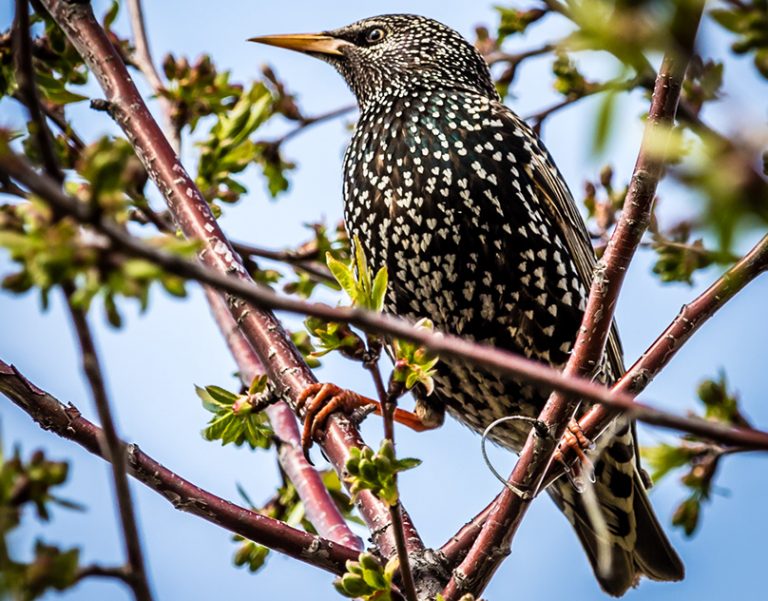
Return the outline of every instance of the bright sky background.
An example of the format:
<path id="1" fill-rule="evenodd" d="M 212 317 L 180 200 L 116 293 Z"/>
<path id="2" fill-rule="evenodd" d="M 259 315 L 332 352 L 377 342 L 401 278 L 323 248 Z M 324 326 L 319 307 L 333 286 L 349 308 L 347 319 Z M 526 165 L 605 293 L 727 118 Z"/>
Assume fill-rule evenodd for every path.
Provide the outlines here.
<path id="1" fill-rule="evenodd" d="M 208 417 L 194 393 L 193 384 L 236 387 L 234 365 L 209 315 L 201 292 L 191 285 L 191 298 L 180 302 L 154 290 L 151 311 L 140 316 L 132 303 L 124 303 L 125 327 L 120 332 L 109 329 L 98 306 L 91 314 L 121 434 L 168 467 L 210 491 L 239 502 L 235 486 L 239 482 L 255 501 L 270 497 L 276 481 L 274 456 L 206 443 L 199 434 Z M 150 39 L 157 63 L 168 50 L 191 58 L 209 52 L 220 69 L 232 69 L 234 81 L 249 81 L 266 61 L 283 77 L 310 115 L 352 102 L 344 83 L 329 67 L 304 56 L 246 43 L 246 38 L 259 34 L 323 30 L 383 12 L 418 12 L 445 22 L 470 37 L 476 23 L 497 23 L 491 5 L 453 0 L 328 2 L 293 0 L 280 3 L 188 0 L 146 3 Z M 272 555 L 266 569 L 256 575 L 230 565 L 234 546 L 227 532 L 173 509 L 164 499 L 135 482 L 133 486 L 152 584 L 157 599 L 337 599 L 330 575 L 285 557 Z M 687 567 L 687 579 L 678 585 L 645 582 L 626 599 L 759 599 L 765 583 L 765 501 L 768 495 L 765 456 L 739 455 L 725 460 L 716 486 L 719 493 L 705 509 L 703 525 L 693 540 L 684 540 L 676 529 L 667 528 Z M 765 313 L 768 278 L 762 278 L 713 318 L 649 389 L 644 397 L 680 414 L 695 406 L 695 385 L 724 368 L 743 399 L 743 409 L 757 425 L 768 426 L 765 344 L 768 328 Z M 250 192 L 237 207 L 227 207 L 223 225 L 232 238 L 277 248 L 305 240 L 302 224 L 323 217 L 334 223 L 341 217 L 340 163 L 348 132 L 341 121 L 316 127 L 289 143 L 285 153 L 300 164 L 289 193 L 276 202 L 267 198 L 259 175 L 249 175 Z M 482 462 L 479 437 L 451 421 L 438 431 L 425 434 L 398 431 L 399 453 L 424 459 L 423 466 L 401 477 L 402 498 L 428 546 L 440 546 L 500 489 Z M 3 441 L 6 449 L 21 442 L 25 456 L 43 446 L 53 458 L 72 460 L 71 480 L 62 493 L 88 507 L 84 514 L 55 509 L 53 522 L 43 529 L 31 518 L 13 540 L 19 552 L 30 549 L 37 535 L 66 547 L 80 545 L 84 563 L 119 564 L 122 557 L 107 465 L 72 444 L 45 433 L 6 400 L 0 399 Z M 603 599 L 575 536 L 549 500 L 534 503 L 514 543 L 512 553 L 486 592 L 488 599 Z M 16 297 L 0 291 L 0 358 L 18 366 L 33 382 L 94 418 L 91 400 L 82 380 L 71 331 L 56 294 L 51 309 L 42 315 L 36 296 Z M 601 164 L 612 162 L 619 182 L 628 179 L 639 142 L 639 119 L 646 102 L 639 93 L 621 107 L 619 129 L 603 157 L 591 158 L 589 148 L 597 102 L 588 100 L 548 121 L 542 135 L 577 197 L 586 178 L 595 178 Z M 642 252 L 631 268 L 617 312 L 628 364 L 632 362 L 676 314 L 680 306 L 717 277 L 717 268 L 697 275 L 694 289 L 681 284 L 661 286 L 650 276 L 651 256 Z M 710 115 L 739 114 L 741 124 L 765 125 L 767 88 L 753 79 L 748 63 L 742 61 L 725 73 L 731 94 Z M 548 58 L 527 61 L 516 79 L 511 105 L 523 116 L 554 101 Z M 69 593 L 46 598 L 74 600 L 130 599 L 122 585 L 91 579 Z M 349 362 L 329 360 L 318 376 L 366 393 L 372 389 L 364 373 Z M 85 138 L 116 130 L 104 113 L 93 113 L 84 102 L 68 113 Z M 667 524 L 683 492 L 672 476 L 651 494 L 662 523 Z M 668 215 L 684 215 L 686 204 L 672 186 L 659 189 Z M 511 47 L 531 47 L 564 24 L 553 18 L 551 24 L 535 27 L 533 37 L 512 42 Z M 8 103 L 0 103 L 0 126 L 19 126 L 26 117 Z M 702 35 L 709 48 L 721 53 L 729 42 L 710 25 Z M 372 417 L 363 429 L 367 439 L 376 447 L 381 436 L 380 421 Z M 506 473 L 515 462 L 510 453 L 494 452 L 498 470 Z M 0 4 L 0 29 L 9 27 L 11 2 Z M 589 63 L 606 75 L 615 74 L 614 65 L 595 59 Z M 658 430 L 641 429 L 646 444 L 663 437 Z M 184 156 L 187 167 L 194 169 L 194 149 L 187 143 Z M 0 253 L 0 275 L 10 270 L 7 254 Z M 97 1 L 97 14 L 104 14 L 108 2 Z M 124 14 L 116 27 L 126 32 Z"/>

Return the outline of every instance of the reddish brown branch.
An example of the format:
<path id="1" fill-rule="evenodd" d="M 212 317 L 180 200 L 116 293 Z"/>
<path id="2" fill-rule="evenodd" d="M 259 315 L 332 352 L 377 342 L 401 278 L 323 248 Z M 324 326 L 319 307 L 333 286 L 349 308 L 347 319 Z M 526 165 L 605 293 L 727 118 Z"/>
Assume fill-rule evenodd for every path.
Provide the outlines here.
<path id="1" fill-rule="evenodd" d="M 273 429 L 280 442 L 278 456 L 280 463 L 288 478 L 293 484 L 304 505 L 307 518 L 321 536 L 348 547 L 363 550 L 362 541 L 350 529 L 341 513 L 331 497 L 318 472 L 307 462 L 301 447 L 301 439 L 295 416 L 286 402 L 278 401 L 265 409 Z M 218 325 L 237 364 L 242 382 L 248 387 L 256 376 L 264 373 L 262 364 L 250 345 L 239 330 L 230 313 L 226 303 L 218 292 L 206 286 L 205 291 L 214 319 Z"/>
<path id="2" fill-rule="evenodd" d="M 128 445 L 127 450 L 128 473 L 165 498 L 177 509 L 188 512 L 251 540 L 319 568 L 338 574 L 346 572 L 345 561 L 358 559 L 358 550 L 345 546 L 291 527 L 284 523 L 236 505 L 198 487 L 174 473 L 144 453 L 136 445 Z M 35 386 L 13 367 L 0 361 L 0 391 L 36 421 L 41 427 L 78 444 L 95 455 L 107 459 L 101 444 L 104 435 L 102 430 L 84 418 L 73 405 L 64 405 L 51 395 Z"/>
<path id="3" fill-rule="evenodd" d="M 684 306 L 678 315 L 654 342 L 611 389 L 615 393 L 636 395 L 643 391 L 703 324 L 749 283 L 768 269 L 768 236 L 766 236 L 748 253 L 709 287 L 706 291 Z M 456 565 L 464 556 L 476 538 L 493 506 L 495 500 L 459 530 L 440 550 L 445 557 L 448 565 Z M 586 437 L 594 441 L 617 414 L 608 405 L 595 405 L 578 421 Z M 562 464 L 552 463 L 542 485 L 544 489 L 563 474 Z M 567 464 L 577 459 L 569 447 L 563 457 Z M 664 415 L 663 427 L 670 426 Z"/>
<path id="4" fill-rule="evenodd" d="M 151 261 L 171 273 L 206 284 L 258 306 L 268 307 L 302 315 L 312 315 L 326 320 L 350 323 L 372 333 L 413 341 L 433 351 L 442 357 L 469 361 L 507 376 L 524 380 L 622 410 L 634 401 L 634 397 L 625 393 L 617 393 L 586 378 L 567 376 L 555 369 L 504 350 L 471 342 L 455 336 L 414 328 L 412 323 L 395 317 L 349 307 L 333 307 L 277 294 L 268 288 L 226 276 L 193 262 L 159 250 L 132 236 L 123 229 L 104 219 L 96 219 L 85 206 L 63 193 L 56 183 L 33 170 L 15 155 L 0 152 L 0 171 L 9 175 L 64 212 L 84 223 L 89 223 L 111 240 L 118 250 Z M 660 425 L 664 424 L 720 442 L 755 449 L 768 449 L 768 433 L 752 429 L 732 428 L 713 422 L 678 417 L 639 403 L 631 405 L 634 419 L 644 420 L 647 415 Z"/>
<path id="5" fill-rule="evenodd" d="M 698 27 L 703 5 L 698 3 L 695 19 L 685 24 L 685 33 L 678 41 L 685 52 L 665 55 L 656 83 L 642 143 L 620 219 L 605 252 L 595 271 L 585 312 L 571 356 L 562 373 L 566 377 L 588 377 L 601 364 L 604 348 L 611 329 L 616 301 L 627 269 L 649 223 L 655 190 L 664 168 L 663 158 L 656 149 L 666 147 L 675 115 L 683 78 Z M 540 436 L 533 429 L 508 480 L 516 489 L 530 492 L 524 497 L 506 487 L 498 497 L 479 535 L 447 585 L 443 594 L 447 601 L 455 601 L 465 593 L 480 594 L 509 550 L 512 539 L 531 501 L 535 496 L 545 476 L 560 439 L 580 399 L 557 390 L 551 396 L 538 418 L 547 428 L 549 436 Z M 630 398 L 626 407 L 632 407 Z"/>
<path id="6" fill-rule="evenodd" d="M 764 236 L 753 249 L 728 270 L 705 291 L 695 299 L 682 307 L 678 315 L 653 343 L 612 388 L 614 392 L 636 395 L 643 390 L 669 362 L 677 352 L 707 320 L 711 317 L 750 282 L 768 269 L 768 236 Z M 604 430 L 616 414 L 605 406 L 595 406 L 580 419 L 579 423 L 588 438 L 594 439 Z"/>
<path id="7" fill-rule="evenodd" d="M 30 28 L 28 0 L 15 0 L 16 12 L 13 28 L 13 44 L 16 81 L 19 89 L 18 94 L 29 111 L 31 124 L 30 128 L 45 169 L 50 176 L 59 181 L 63 181 L 63 174 L 60 169 L 50 132 L 47 126 L 37 91 L 34 74 L 32 44 L 30 36 Z"/>
<path id="8" fill-rule="evenodd" d="M 165 86 L 153 62 L 148 42 L 141 0 L 127 0 L 128 11 L 130 15 L 131 27 L 133 33 L 135 50 L 132 59 L 136 66 L 144 75 L 152 89 L 155 93 L 162 109 L 165 123 L 165 129 L 170 139 L 171 144 L 176 151 L 180 150 L 181 142 L 179 129 L 174 125 L 172 117 L 172 106 L 170 100 L 163 96 Z"/>
<path id="9" fill-rule="evenodd" d="M 129 579 L 129 583 L 136 599 L 142 601 L 151 601 L 152 597 L 150 590 L 135 514 L 135 508 L 127 478 L 126 447 L 118 435 L 106 389 L 102 370 L 91 331 L 84 311 L 74 305 L 71 299 L 72 291 L 71 286 L 65 288 L 66 299 L 75 332 L 80 346 L 83 368 L 90 387 L 102 428 L 99 442 L 102 447 L 102 455 L 111 463 L 113 482 L 125 547 Z"/>
<path id="10" fill-rule="evenodd" d="M 204 199 L 151 115 L 131 79 L 123 62 L 93 16 L 89 3 L 72 3 L 61 0 L 40 0 L 78 51 L 99 82 L 106 95 L 110 113 L 129 138 L 150 177 L 162 193 L 177 224 L 187 238 L 203 241 L 205 247 L 200 256 L 201 262 L 232 281 L 250 288 L 253 283 L 218 224 Z M 280 323 L 269 310 L 248 305 L 240 299 L 232 298 L 228 300 L 232 315 L 246 338 L 260 358 L 278 395 L 294 405 L 299 394 L 316 380 Z M 350 448 L 365 446 L 358 432 L 344 416 L 334 415 L 328 421 L 323 446 L 326 454 L 338 472 L 342 472 Z M 375 535 L 375 539 L 383 555 L 390 556 L 394 553 L 393 540 L 388 528 L 389 517 L 387 506 L 370 495 L 359 495 L 361 514 Z M 403 514 L 413 550 L 421 550 L 423 546 L 408 517 Z"/>

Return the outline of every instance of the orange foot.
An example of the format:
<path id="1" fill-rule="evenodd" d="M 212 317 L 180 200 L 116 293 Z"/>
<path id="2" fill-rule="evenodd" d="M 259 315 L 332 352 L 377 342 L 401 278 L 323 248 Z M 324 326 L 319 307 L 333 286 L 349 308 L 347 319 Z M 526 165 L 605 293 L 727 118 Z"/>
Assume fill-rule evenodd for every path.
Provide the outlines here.
<path id="1" fill-rule="evenodd" d="M 592 462 L 586 454 L 585 451 L 594 447 L 593 442 L 587 438 L 577 421 L 571 420 L 562 438 L 558 449 L 555 455 L 555 459 L 561 462 L 569 471 L 571 468 L 564 459 L 570 449 L 575 453 L 579 460 L 576 469 L 577 473 L 582 473 L 585 469 L 590 475 L 594 468 Z"/>
<path id="2" fill-rule="evenodd" d="M 337 411 L 349 415 L 358 409 L 366 407 L 374 407 L 374 413 L 381 415 L 381 406 L 379 402 L 349 390 L 343 389 L 331 383 L 316 383 L 307 387 L 298 397 L 296 405 L 299 412 L 304 408 L 304 423 L 301 441 L 304 455 L 307 456 L 313 440 L 325 424 L 329 416 Z M 418 432 L 428 430 L 434 427 L 424 424 L 420 418 L 414 413 L 400 409 L 395 409 L 394 420 Z"/>

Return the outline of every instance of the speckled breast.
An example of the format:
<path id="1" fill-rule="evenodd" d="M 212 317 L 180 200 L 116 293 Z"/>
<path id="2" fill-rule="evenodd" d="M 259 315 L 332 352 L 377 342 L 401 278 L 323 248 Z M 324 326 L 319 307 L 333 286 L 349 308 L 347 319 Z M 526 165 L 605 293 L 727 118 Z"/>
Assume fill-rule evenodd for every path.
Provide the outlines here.
<path id="1" fill-rule="evenodd" d="M 410 319 L 429 317 L 438 329 L 490 344 L 557 366 L 565 362 L 582 315 L 586 291 L 555 223 L 536 194 L 529 175 L 532 154 L 547 152 L 507 108 L 480 95 L 456 91 L 420 90 L 373 104 L 375 111 L 364 111 L 344 160 L 345 221 L 350 234 L 358 237 L 373 268 L 388 267 L 389 279 L 386 310 Z M 534 415 L 546 399 L 542 392 L 473 367 L 441 362 L 434 395 L 459 419 L 479 431 L 496 418 L 513 414 Z M 501 444 L 519 449 L 530 426 L 516 421 L 498 433 Z"/>

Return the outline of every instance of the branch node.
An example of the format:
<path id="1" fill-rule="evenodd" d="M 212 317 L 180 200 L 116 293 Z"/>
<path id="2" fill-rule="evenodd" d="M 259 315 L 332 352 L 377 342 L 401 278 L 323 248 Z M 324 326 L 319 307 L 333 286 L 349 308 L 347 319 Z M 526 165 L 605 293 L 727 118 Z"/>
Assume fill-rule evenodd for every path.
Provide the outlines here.
<path id="1" fill-rule="evenodd" d="M 90 108 L 96 111 L 105 112 L 112 115 L 114 109 L 114 105 L 110 101 L 103 99 L 92 99 L 90 102 Z"/>

